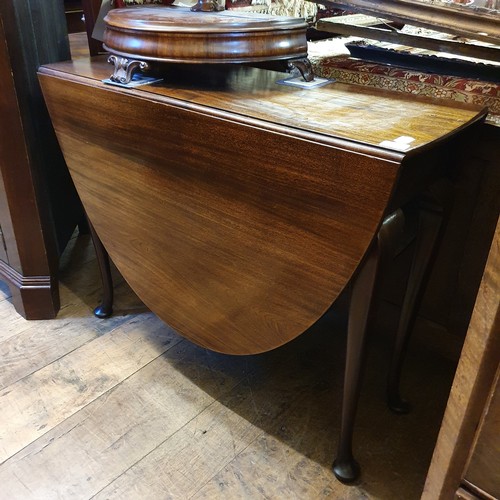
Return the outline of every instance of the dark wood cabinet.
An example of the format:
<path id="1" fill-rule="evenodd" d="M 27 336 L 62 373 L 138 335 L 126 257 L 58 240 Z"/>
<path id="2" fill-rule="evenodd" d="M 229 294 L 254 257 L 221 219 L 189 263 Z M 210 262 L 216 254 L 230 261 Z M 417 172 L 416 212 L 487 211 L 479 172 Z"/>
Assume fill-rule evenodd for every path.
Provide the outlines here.
<path id="1" fill-rule="evenodd" d="M 500 498 L 500 407 L 498 386 L 500 351 L 500 221 L 499 221 L 486 266 L 460 359 L 427 479 L 422 500 L 444 500 L 455 498 L 467 500 Z"/>
<path id="2" fill-rule="evenodd" d="M 86 31 L 85 18 L 81 0 L 64 0 L 64 4 L 66 21 L 68 30 L 68 33 L 75 33 L 82 32 Z"/>
<path id="3" fill-rule="evenodd" d="M 85 30 L 87 33 L 87 37 L 89 48 L 90 55 L 93 56 L 97 55 L 102 52 L 103 52 L 102 43 L 96 39 L 92 38 L 92 34 L 96 21 L 98 17 L 101 5 L 101 0 L 81 0 L 81 4 L 84 15 L 85 23 Z"/>
<path id="4" fill-rule="evenodd" d="M 28 319 L 50 318 L 55 316 L 59 308 L 59 298 L 57 278 L 58 258 L 78 223 L 82 220 L 83 212 L 53 131 L 40 90 L 36 74 L 37 69 L 41 64 L 70 58 L 64 9 L 60 0 L 5 0 L 0 3 L 0 221 L 1 232 L 0 253 L 0 278 L 8 283 L 12 293 L 12 300 L 17 311 Z"/>

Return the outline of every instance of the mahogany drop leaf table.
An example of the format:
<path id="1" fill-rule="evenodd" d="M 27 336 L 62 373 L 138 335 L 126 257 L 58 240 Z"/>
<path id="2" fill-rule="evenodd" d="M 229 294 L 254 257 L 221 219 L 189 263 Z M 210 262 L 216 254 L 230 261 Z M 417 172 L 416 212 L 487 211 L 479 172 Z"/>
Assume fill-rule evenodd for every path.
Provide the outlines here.
<path id="1" fill-rule="evenodd" d="M 334 472 L 342 481 L 353 481 L 360 472 L 352 454 L 351 443 L 371 298 L 381 260 L 401 226 L 401 209 L 453 166 L 453 153 L 459 152 L 485 115 L 484 110 L 335 82 L 320 88 L 304 89 L 276 84 L 285 74 L 246 66 L 184 65 L 167 72 L 163 82 L 129 90 L 101 83 L 110 73 L 104 57 L 43 66 L 40 70 L 40 79 L 46 102 L 71 175 L 96 233 L 123 276 L 147 306 L 182 335 L 204 347 L 229 354 L 253 354 L 277 348 L 304 332 L 323 315 L 350 282 L 352 287 L 341 434 Z M 422 279 L 417 265 L 409 302 L 412 306 Z M 427 203 L 428 222 L 436 235 L 435 210 Z M 406 314 L 402 331 L 409 325 Z"/>

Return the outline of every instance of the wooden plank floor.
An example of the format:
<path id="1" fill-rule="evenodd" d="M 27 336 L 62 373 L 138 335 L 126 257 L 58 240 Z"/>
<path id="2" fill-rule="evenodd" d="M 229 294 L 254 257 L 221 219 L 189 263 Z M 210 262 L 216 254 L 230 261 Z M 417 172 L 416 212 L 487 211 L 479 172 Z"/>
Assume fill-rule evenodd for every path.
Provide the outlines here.
<path id="1" fill-rule="evenodd" d="M 420 496 L 453 373 L 453 363 L 414 342 L 405 371 L 404 386 L 416 408 L 409 416 L 393 416 L 384 405 L 384 381 L 389 349 L 383 337 L 373 335 L 360 405 L 355 444 L 364 473 L 358 483 L 349 487 L 336 481 L 330 470 L 337 442 L 345 339 L 344 307 L 331 311 L 320 322 L 294 342 L 272 352 L 256 356 L 226 356 L 204 350 L 183 339 L 144 308 L 124 282 L 117 279 L 115 316 L 104 321 L 94 318 L 91 311 L 101 296 L 98 272 L 89 236 L 74 237 L 61 262 L 61 311 L 54 321 L 26 321 L 14 312 L 7 286 L 0 286 L 0 499 L 202 499 L 316 499 L 323 498 L 416 499 Z"/>

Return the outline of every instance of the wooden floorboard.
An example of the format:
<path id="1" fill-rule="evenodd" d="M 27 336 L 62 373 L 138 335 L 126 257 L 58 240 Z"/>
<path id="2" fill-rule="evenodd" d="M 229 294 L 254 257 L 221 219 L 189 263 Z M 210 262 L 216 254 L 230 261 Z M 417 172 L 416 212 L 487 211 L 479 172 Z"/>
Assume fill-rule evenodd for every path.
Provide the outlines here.
<path id="1" fill-rule="evenodd" d="M 279 421 L 290 408 L 303 398 L 311 383 L 311 374 L 304 376 L 298 372 L 286 356 L 273 355 L 272 365 L 267 365 L 266 370 L 258 369 L 258 363 L 252 363 L 245 371 L 243 380 L 225 395 L 219 396 L 217 400 L 165 441 L 149 455 L 132 467 L 97 495 L 97 499 L 120 498 L 190 498 L 197 493 L 201 486 L 207 483 L 257 439 L 265 433 L 264 428 L 271 422 Z M 244 358 L 233 358 L 237 365 L 248 366 Z M 158 475 L 157 470 L 169 471 Z M 271 366 L 277 371 L 267 371 Z"/>

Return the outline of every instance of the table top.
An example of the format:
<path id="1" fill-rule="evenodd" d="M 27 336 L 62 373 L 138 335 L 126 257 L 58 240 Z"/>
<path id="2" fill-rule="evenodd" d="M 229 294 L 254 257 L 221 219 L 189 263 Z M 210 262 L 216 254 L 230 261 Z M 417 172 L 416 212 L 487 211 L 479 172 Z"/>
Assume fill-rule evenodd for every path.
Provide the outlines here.
<path id="1" fill-rule="evenodd" d="M 107 86 L 109 90 L 117 92 L 146 93 L 151 97 L 165 98 L 202 106 L 265 122 L 322 135 L 325 140 L 335 138 L 356 142 L 394 152 L 406 154 L 423 148 L 454 133 L 486 115 L 486 109 L 467 104 L 444 102 L 440 100 L 398 93 L 356 85 L 333 82 L 321 87 L 305 89 L 276 84 L 278 80 L 289 78 L 288 74 L 238 65 L 211 66 L 207 65 L 170 64 L 164 66 L 164 80 L 157 84 L 142 86 L 137 89 L 126 89 Z M 112 70 L 103 58 L 97 58 L 93 61 L 82 59 L 45 66 L 41 71 L 45 73 L 60 73 L 79 79 L 93 79 L 92 85 L 105 86 L 100 81 L 108 78 Z"/>
<path id="2" fill-rule="evenodd" d="M 399 193 L 419 190 L 448 160 L 448 144 L 442 140 L 484 116 L 484 111 L 337 83 L 307 90 L 275 84 L 284 74 L 246 67 L 168 66 L 163 83 L 131 89 L 102 84 L 111 71 L 102 58 L 91 62 L 83 60 L 47 66 L 40 69 L 42 89 L 65 159 L 86 211 L 106 249 L 125 279 L 149 308 L 180 333 L 200 345 L 226 353 L 247 354 L 269 350 L 290 341 L 318 320 L 338 297 L 360 265 L 385 216 L 402 197 Z M 449 147 L 466 144 L 461 135 Z"/>

